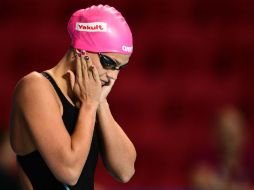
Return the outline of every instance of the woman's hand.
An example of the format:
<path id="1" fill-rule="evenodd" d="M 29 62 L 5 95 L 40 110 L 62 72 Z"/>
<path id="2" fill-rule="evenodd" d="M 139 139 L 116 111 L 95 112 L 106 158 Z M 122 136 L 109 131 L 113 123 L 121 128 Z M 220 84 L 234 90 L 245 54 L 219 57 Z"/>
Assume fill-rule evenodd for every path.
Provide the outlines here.
<path id="1" fill-rule="evenodd" d="M 100 103 L 102 103 L 106 101 L 107 97 L 111 90 L 115 82 L 115 79 L 108 79 L 110 80 L 109 84 L 102 87 L 102 91 L 100 99 Z"/>
<path id="2" fill-rule="evenodd" d="M 76 64 L 76 73 L 75 75 L 72 71 L 68 70 L 68 72 L 70 76 L 70 81 L 72 89 L 80 104 L 81 105 L 76 105 L 81 107 L 83 105 L 96 106 L 97 109 L 100 99 L 102 91 L 101 84 L 98 72 L 95 66 L 93 65 L 91 60 L 89 56 L 85 55 L 79 55 L 81 56 L 76 55 L 74 64 Z"/>

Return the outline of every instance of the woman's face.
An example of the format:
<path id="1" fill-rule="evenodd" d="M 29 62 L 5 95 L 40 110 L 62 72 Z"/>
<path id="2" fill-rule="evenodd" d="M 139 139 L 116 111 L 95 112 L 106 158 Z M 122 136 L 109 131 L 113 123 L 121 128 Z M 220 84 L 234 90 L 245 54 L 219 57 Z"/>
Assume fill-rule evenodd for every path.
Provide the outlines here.
<path id="1" fill-rule="evenodd" d="M 87 52 L 87 55 L 91 58 L 92 62 L 97 69 L 99 74 L 102 85 L 106 85 L 110 82 L 111 78 L 112 80 L 116 80 L 119 73 L 119 70 L 105 68 L 101 62 L 100 59 L 100 55 L 97 53 L 93 53 Z M 110 62 L 112 61 L 116 63 L 116 69 L 119 68 L 121 69 L 121 67 L 126 65 L 129 61 L 130 55 L 125 55 L 117 53 L 101 53 L 101 56 L 106 56 L 106 59 L 111 59 Z"/>

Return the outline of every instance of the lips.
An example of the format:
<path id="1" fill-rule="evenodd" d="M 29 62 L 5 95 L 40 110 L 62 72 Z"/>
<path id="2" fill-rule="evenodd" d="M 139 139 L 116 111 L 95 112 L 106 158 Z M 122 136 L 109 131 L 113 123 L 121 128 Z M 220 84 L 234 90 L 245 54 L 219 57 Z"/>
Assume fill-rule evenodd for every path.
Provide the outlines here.
<path id="1" fill-rule="evenodd" d="M 104 86 L 106 83 L 107 82 L 101 81 L 101 85 Z"/>
<path id="2" fill-rule="evenodd" d="M 106 86 L 109 85 L 109 81 L 107 81 L 101 80 L 101 84 L 102 86 Z"/>

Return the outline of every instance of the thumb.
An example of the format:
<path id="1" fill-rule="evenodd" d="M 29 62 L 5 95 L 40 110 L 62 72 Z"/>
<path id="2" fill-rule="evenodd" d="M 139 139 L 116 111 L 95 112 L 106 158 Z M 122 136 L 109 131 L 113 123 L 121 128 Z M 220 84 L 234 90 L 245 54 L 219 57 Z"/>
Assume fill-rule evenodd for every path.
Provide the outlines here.
<path id="1" fill-rule="evenodd" d="M 74 71 L 68 70 L 67 73 L 68 76 L 70 81 L 71 88 L 73 91 L 74 87 L 75 81 L 75 76 L 73 72 Z"/>
<path id="2" fill-rule="evenodd" d="M 114 84 L 116 80 L 111 78 L 110 77 L 108 86 L 112 87 Z"/>

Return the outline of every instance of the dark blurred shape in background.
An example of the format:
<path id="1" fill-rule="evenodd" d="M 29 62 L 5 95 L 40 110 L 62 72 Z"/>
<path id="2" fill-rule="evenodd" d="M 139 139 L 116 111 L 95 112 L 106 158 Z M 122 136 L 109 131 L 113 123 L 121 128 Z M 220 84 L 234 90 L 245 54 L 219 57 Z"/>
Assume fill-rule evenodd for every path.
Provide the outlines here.
<path id="1" fill-rule="evenodd" d="M 252 190 L 254 187 L 253 179 L 254 181 L 254 169 L 253 160 L 248 158 L 249 154 L 246 150 L 249 134 L 246 128 L 246 123 L 244 115 L 238 110 L 234 107 L 225 107 L 217 113 L 215 119 L 213 132 L 216 151 L 206 155 L 206 156 L 210 156 L 196 163 L 192 162 L 193 166 L 192 170 L 190 173 L 190 180 L 192 185 L 194 189 L 203 190 L 233 190 L 237 189 L 242 190 Z M 200 155 L 199 159 L 203 157 Z"/>
<path id="2" fill-rule="evenodd" d="M 17 81 L 26 74 L 34 70 L 42 71 L 55 65 L 66 51 L 69 45 L 69 38 L 66 28 L 69 17 L 75 10 L 95 4 L 103 3 L 113 6 L 123 13 L 131 28 L 134 36 L 134 52 L 127 67 L 122 70 L 117 83 L 109 97 L 112 113 L 132 140 L 137 150 L 136 172 L 134 177 L 128 184 L 121 184 L 113 180 L 103 168 L 100 161 L 96 175 L 96 180 L 98 187 L 111 189 L 147 189 L 152 190 L 182 188 L 188 189 L 189 179 L 189 167 L 194 164 L 194 153 L 210 152 L 214 151 L 214 136 L 210 134 L 212 127 L 210 119 L 218 109 L 228 105 L 233 105 L 242 110 L 246 119 L 246 129 L 250 137 L 254 129 L 254 4 L 254 0 L 162 0 L 136 1 L 132 0 L 120 1 L 107 0 L 103 1 L 95 0 L 50 0 L 39 1 L 35 0 L 1 0 L 0 5 L 0 35 L 1 49 L 0 54 L 1 62 L 0 79 L 1 83 L 0 87 L 1 97 L 0 122 L 5 123 L 1 128 L 6 128 L 9 118 L 11 95 Z M 249 138 L 247 150 L 249 157 L 253 158 L 253 153 L 251 146 L 254 142 L 254 138 Z"/>

